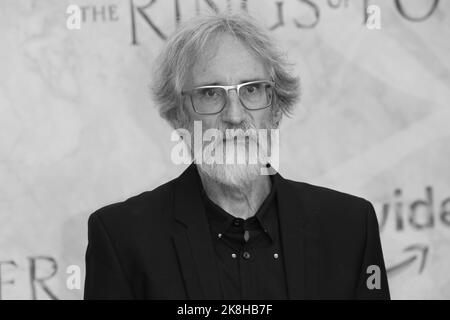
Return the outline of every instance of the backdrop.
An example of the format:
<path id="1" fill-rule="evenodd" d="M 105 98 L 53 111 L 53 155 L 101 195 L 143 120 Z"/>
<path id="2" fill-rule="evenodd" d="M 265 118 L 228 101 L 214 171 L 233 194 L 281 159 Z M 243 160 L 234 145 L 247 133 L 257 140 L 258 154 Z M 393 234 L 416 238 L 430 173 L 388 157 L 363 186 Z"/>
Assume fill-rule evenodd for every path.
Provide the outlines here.
<path id="1" fill-rule="evenodd" d="M 294 64 L 293 71 L 301 76 L 303 95 L 293 117 L 284 119 L 281 129 L 280 172 L 285 177 L 333 188 L 367 198 L 376 208 L 393 299 L 450 299 L 450 28 L 450 2 L 437 0 L 379 1 L 275 0 L 69 0 L 1 0 L 0 8 L 0 299 L 80 299 L 83 293 L 84 257 L 87 241 L 87 217 L 98 208 L 153 188 L 177 176 L 185 168 L 171 163 L 170 152 L 175 143 L 170 141 L 170 128 L 159 116 L 149 92 L 154 59 L 167 38 L 180 22 L 201 12 L 246 10 L 260 20 Z"/>

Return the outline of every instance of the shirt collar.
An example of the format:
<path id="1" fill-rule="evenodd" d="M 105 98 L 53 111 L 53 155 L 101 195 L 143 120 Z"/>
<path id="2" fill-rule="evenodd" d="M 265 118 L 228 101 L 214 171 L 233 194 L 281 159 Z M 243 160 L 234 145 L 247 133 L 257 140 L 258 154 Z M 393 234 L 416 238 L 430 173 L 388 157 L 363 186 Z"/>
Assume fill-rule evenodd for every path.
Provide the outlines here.
<path id="1" fill-rule="evenodd" d="M 272 206 L 276 205 L 276 185 L 272 176 L 269 176 L 271 180 L 271 189 L 269 194 L 259 208 L 254 216 L 246 220 L 244 223 L 249 223 L 253 224 L 255 219 L 262 230 L 263 230 L 268 234 L 272 241 L 275 240 L 277 224 L 276 210 L 272 210 Z M 203 187 L 201 189 L 202 200 L 205 206 L 207 218 L 214 232 L 221 233 L 225 233 L 232 225 L 236 218 L 212 201 L 207 195 Z"/>

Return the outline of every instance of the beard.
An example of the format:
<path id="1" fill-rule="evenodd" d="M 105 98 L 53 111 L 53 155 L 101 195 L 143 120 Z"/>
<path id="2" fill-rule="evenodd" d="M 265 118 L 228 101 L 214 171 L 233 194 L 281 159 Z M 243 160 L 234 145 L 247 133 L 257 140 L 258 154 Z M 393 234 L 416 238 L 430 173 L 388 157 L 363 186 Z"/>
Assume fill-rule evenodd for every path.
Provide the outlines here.
<path id="1" fill-rule="evenodd" d="M 212 180 L 216 182 L 232 188 L 242 188 L 252 183 L 259 176 L 262 165 L 258 163 L 251 163 L 249 160 L 249 149 L 248 145 L 251 143 L 257 143 L 253 137 L 246 139 L 244 137 L 244 142 L 241 142 L 242 137 L 238 137 L 237 139 L 224 139 L 223 144 L 225 146 L 220 146 L 222 141 L 212 142 L 214 150 L 219 150 L 218 154 L 214 154 L 214 156 L 207 152 L 203 153 L 203 162 L 197 165 L 198 169 Z M 237 161 L 240 150 L 244 150 L 244 164 Z M 227 148 L 230 144 L 234 145 L 233 152 L 229 152 Z M 219 153 L 221 149 L 223 152 Z"/>
<path id="2" fill-rule="evenodd" d="M 268 145 L 270 146 L 270 129 L 276 128 L 271 121 L 262 128 L 267 130 L 267 135 L 263 138 L 269 141 L 266 143 L 261 143 L 261 136 L 258 137 L 258 133 L 255 126 L 247 122 L 243 123 L 239 126 L 217 129 L 221 136 L 217 136 L 211 141 L 202 141 L 202 161 L 196 164 L 200 174 L 202 174 L 211 180 L 230 188 L 243 189 L 250 187 L 255 180 L 261 175 L 261 170 L 267 166 L 268 160 L 263 156 L 267 154 Z"/>

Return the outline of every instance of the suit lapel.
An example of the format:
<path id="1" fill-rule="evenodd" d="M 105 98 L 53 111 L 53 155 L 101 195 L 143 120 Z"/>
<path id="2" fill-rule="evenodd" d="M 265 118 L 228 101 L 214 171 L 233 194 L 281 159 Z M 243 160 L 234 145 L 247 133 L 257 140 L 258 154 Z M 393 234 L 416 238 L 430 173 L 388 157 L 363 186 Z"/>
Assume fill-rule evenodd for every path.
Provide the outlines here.
<path id="1" fill-rule="evenodd" d="M 295 183 L 284 179 L 278 173 L 273 177 L 277 188 L 278 207 L 281 239 L 283 250 L 289 299 L 315 299 L 319 298 L 318 283 L 319 250 L 317 232 L 317 226 L 314 219 L 315 213 L 319 208 L 318 204 L 307 193 L 302 184 Z"/>
<path id="2" fill-rule="evenodd" d="M 173 239 L 179 260 L 188 296 L 191 299 L 221 299 L 221 294 L 219 276 L 215 260 L 215 256 L 209 229 L 208 223 L 201 198 L 201 182 L 194 164 L 191 164 L 189 168 L 177 179 L 172 199 L 174 217 L 178 225 L 174 228 Z"/>

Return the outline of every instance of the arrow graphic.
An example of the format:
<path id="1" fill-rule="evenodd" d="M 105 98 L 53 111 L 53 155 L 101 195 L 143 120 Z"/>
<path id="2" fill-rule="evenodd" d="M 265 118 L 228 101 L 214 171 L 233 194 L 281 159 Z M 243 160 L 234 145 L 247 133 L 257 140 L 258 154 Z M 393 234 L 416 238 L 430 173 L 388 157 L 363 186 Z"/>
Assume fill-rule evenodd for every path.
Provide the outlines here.
<path id="1" fill-rule="evenodd" d="M 416 244 L 407 247 L 402 251 L 407 252 L 415 252 L 414 255 L 399 263 L 393 266 L 387 268 L 387 274 L 391 276 L 394 275 L 407 267 L 415 262 L 413 261 L 419 260 L 420 262 L 419 274 L 423 272 L 426 262 L 428 256 L 429 248 L 427 245 Z"/>

